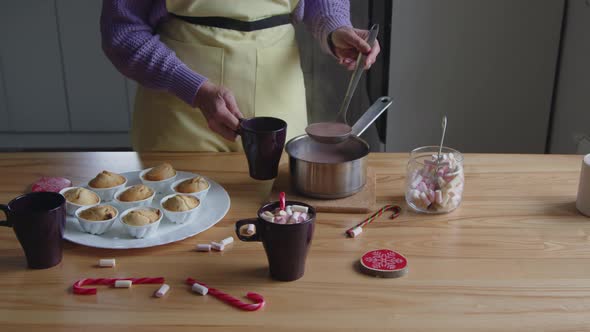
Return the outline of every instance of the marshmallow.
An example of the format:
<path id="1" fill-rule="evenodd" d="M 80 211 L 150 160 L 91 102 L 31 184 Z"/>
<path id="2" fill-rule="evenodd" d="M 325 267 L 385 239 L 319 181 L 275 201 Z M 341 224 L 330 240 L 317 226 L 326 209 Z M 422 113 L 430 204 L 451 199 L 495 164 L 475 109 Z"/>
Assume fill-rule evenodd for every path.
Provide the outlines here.
<path id="1" fill-rule="evenodd" d="M 226 238 L 219 242 L 225 246 L 230 244 L 234 242 L 234 238 L 230 236 Z"/>
<path id="2" fill-rule="evenodd" d="M 170 288 L 170 286 L 166 284 L 163 284 L 154 294 L 155 297 L 160 298 L 164 296 L 168 291 Z"/>
<path id="3" fill-rule="evenodd" d="M 248 224 L 246 231 L 246 234 L 251 236 L 255 234 L 255 226 L 252 224 Z"/>
<path id="4" fill-rule="evenodd" d="M 114 286 L 116 288 L 130 288 L 132 284 L 132 281 L 130 280 L 116 280 Z"/>
<path id="5" fill-rule="evenodd" d="M 225 246 L 224 244 L 215 242 L 211 242 L 211 248 L 214 250 L 219 251 L 223 251 Z"/>
<path id="6" fill-rule="evenodd" d="M 422 182 L 423 178 L 421 175 L 417 175 L 415 179 L 413 180 L 411 184 L 410 183 L 411 188 L 415 188 Z"/>
<path id="7" fill-rule="evenodd" d="M 308 207 L 299 205 L 292 205 L 291 208 L 293 212 L 309 213 L 308 212 Z"/>
<path id="8" fill-rule="evenodd" d="M 114 267 L 116 266 L 116 262 L 114 258 L 110 259 L 100 259 L 99 262 L 99 266 L 102 267 Z"/>
<path id="9" fill-rule="evenodd" d="M 442 196 L 442 191 L 440 190 L 436 190 L 435 193 L 435 202 L 440 205 L 442 202 L 443 201 Z"/>
<path id="10" fill-rule="evenodd" d="M 200 252 L 209 252 L 211 249 L 211 245 L 209 244 L 199 244 L 196 246 L 196 250 Z"/>
<path id="11" fill-rule="evenodd" d="M 208 288 L 205 287 L 197 283 L 194 283 L 192 286 L 192 291 L 201 295 L 206 295 L 208 292 Z"/>
<path id="12" fill-rule="evenodd" d="M 348 232 L 349 235 L 354 238 L 355 237 L 362 233 L 363 230 L 362 229 L 360 226 L 354 228 Z"/>
<path id="13" fill-rule="evenodd" d="M 288 214 L 289 216 L 293 214 L 293 212 L 291 206 L 287 206 L 286 209 L 287 216 Z"/>
<path id="14" fill-rule="evenodd" d="M 288 215 L 286 211 L 282 210 L 281 210 L 277 213 L 281 216 L 286 216 Z"/>

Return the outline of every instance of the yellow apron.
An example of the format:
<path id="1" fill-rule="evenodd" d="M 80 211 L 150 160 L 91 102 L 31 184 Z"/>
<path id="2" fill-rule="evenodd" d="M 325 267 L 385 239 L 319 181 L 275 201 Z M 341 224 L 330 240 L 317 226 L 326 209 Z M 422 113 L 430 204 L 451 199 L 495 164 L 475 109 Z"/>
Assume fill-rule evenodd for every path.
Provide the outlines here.
<path id="1" fill-rule="evenodd" d="M 305 90 L 298 49 L 296 44 L 294 27 L 290 24 L 249 32 L 190 24 L 180 19 L 173 17 L 157 28 L 161 39 L 191 69 L 207 77 L 211 83 L 229 88 L 235 96 L 239 109 L 246 118 L 257 116 L 271 116 L 281 118 L 288 123 L 288 138 L 304 133 L 307 120 Z M 208 129 L 206 120 L 199 109 L 192 107 L 168 92 L 158 91 L 140 86 L 136 96 L 132 127 L 133 148 L 138 151 L 242 151 L 241 141 L 230 142 Z M 212 16 L 232 18 L 244 21 L 253 21 L 272 16 L 291 13 L 298 1 L 290 0 L 167 0 L 168 12 L 183 16 Z"/>

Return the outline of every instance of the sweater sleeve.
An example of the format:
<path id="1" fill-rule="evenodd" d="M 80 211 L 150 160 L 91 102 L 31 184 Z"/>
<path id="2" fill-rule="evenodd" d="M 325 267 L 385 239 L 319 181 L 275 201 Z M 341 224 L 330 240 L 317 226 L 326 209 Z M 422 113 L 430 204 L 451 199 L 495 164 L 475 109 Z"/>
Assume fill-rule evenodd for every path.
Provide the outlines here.
<path id="1" fill-rule="evenodd" d="M 328 43 L 328 38 L 331 32 L 341 27 L 345 26 L 352 27 L 350 19 L 350 4 L 349 0 L 305 0 L 304 4 L 302 21 L 308 28 L 314 37 L 319 40 L 322 48 L 325 52 L 332 54 L 331 50 Z"/>
<path id="2" fill-rule="evenodd" d="M 155 27 L 168 17 L 165 0 L 104 0 L 100 22 L 103 51 L 117 69 L 124 75 L 149 88 L 168 91 L 192 106 L 199 87 L 208 79 L 193 71 L 177 57 L 175 53 L 160 41 L 159 35 L 155 33 Z"/>

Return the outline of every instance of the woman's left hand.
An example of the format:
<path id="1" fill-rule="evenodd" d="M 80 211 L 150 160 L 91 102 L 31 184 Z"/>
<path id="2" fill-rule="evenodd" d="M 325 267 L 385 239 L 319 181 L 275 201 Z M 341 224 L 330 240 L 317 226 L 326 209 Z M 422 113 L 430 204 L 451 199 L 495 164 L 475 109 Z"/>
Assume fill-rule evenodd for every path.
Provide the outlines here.
<path id="1" fill-rule="evenodd" d="M 353 70 L 355 66 L 357 57 L 359 52 L 367 54 L 364 65 L 365 69 L 369 69 L 376 60 L 376 58 L 380 51 L 379 43 L 376 39 L 372 49 L 366 41 L 369 34 L 368 30 L 355 29 L 350 27 L 342 27 L 332 32 L 331 37 L 334 48 L 333 50 L 340 64 L 344 66 L 349 70 Z"/>

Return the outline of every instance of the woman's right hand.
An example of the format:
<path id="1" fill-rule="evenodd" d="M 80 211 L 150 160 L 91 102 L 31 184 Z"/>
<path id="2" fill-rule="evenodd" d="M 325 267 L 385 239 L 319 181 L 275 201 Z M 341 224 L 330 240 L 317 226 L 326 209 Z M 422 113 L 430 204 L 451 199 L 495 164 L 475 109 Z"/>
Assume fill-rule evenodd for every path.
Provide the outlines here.
<path id="1" fill-rule="evenodd" d="M 207 120 L 208 126 L 211 130 L 219 134 L 229 141 L 235 141 L 237 135 L 236 131 L 239 125 L 239 119 L 244 117 L 238 107 L 233 94 L 230 90 L 222 86 L 218 86 L 210 82 L 206 82 L 201 85 L 196 95 L 195 105 L 200 109 Z"/>

